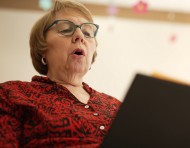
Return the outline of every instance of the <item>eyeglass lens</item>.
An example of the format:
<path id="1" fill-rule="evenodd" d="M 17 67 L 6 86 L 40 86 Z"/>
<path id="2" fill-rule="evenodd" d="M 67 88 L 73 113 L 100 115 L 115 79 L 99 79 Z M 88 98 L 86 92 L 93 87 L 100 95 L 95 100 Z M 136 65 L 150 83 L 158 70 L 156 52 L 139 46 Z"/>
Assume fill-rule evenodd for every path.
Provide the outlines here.
<path id="1" fill-rule="evenodd" d="M 67 36 L 72 35 L 75 31 L 77 27 L 78 26 L 73 23 L 74 22 L 66 21 L 59 21 L 57 24 L 57 31 L 61 34 Z M 93 24 L 89 23 L 85 23 L 81 25 L 80 28 L 85 37 L 91 37 L 89 38 L 95 37 L 97 29 L 97 27 Z"/>

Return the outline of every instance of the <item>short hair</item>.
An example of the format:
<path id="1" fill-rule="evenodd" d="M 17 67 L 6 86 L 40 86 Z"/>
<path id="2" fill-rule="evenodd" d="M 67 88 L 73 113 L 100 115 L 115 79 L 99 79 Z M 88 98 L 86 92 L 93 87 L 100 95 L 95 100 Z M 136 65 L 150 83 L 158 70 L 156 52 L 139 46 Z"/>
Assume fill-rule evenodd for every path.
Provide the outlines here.
<path id="1" fill-rule="evenodd" d="M 54 19 L 56 14 L 61 11 L 64 11 L 69 8 L 76 10 L 82 13 L 88 20 L 88 21 L 93 22 L 93 20 L 91 12 L 82 4 L 76 1 L 72 0 L 56 0 L 53 7 L 42 17 L 35 23 L 31 31 L 30 36 L 30 53 L 32 61 L 32 63 L 37 72 L 38 72 L 43 75 L 47 75 L 48 70 L 48 66 L 43 64 L 42 63 L 42 56 L 44 52 L 45 52 L 47 48 L 46 39 L 46 35 L 44 32 L 44 30 L 46 30 L 48 26 Z M 93 56 L 92 62 L 93 64 L 97 55 L 97 53 L 96 50 Z M 96 43 L 97 45 L 97 40 Z"/>

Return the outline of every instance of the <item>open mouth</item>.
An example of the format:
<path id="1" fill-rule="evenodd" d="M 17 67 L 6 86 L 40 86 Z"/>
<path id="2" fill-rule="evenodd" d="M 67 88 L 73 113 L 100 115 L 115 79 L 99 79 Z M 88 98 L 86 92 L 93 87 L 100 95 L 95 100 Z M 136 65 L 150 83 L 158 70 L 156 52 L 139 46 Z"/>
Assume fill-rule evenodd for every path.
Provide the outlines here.
<path id="1" fill-rule="evenodd" d="M 80 56 L 81 55 L 85 55 L 84 51 L 81 49 L 78 49 L 74 50 L 73 54 Z"/>

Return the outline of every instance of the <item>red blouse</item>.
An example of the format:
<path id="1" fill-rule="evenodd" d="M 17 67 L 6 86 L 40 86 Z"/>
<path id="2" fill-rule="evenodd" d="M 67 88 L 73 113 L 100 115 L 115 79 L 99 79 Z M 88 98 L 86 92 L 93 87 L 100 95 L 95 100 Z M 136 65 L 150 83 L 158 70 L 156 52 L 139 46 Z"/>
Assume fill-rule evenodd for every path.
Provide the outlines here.
<path id="1" fill-rule="evenodd" d="M 98 148 L 101 144 L 121 104 L 121 102 L 115 98 L 106 94 L 98 92 L 91 88 L 86 83 L 82 83 L 84 88 L 90 95 L 90 98 L 87 104 L 82 103 L 66 88 L 52 81 L 46 77 L 34 76 L 31 82 L 11 81 L 0 84 L 0 146 L 3 147 L 49 147 L 64 148 L 62 147 Z"/>

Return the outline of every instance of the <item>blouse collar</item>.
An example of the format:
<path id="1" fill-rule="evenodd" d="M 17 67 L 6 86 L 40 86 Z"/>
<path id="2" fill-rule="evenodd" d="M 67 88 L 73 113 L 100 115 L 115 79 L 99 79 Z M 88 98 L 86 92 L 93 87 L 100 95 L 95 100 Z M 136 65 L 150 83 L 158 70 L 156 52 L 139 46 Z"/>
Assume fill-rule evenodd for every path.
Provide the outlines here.
<path id="1" fill-rule="evenodd" d="M 32 77 L 32 82 L 39 82 L 48 84 L 53 85 L 53 84 L 56 85 L 57 83 L 53 81 L 46 76 L 38 76 L 36 75 Z M 89 85 L 84 82 L 82 82 L 84 90 L 85 89 L 90 95 L 93 91 L 94 93 L 94 90 L 90 87 L 89 86 Z"/>

